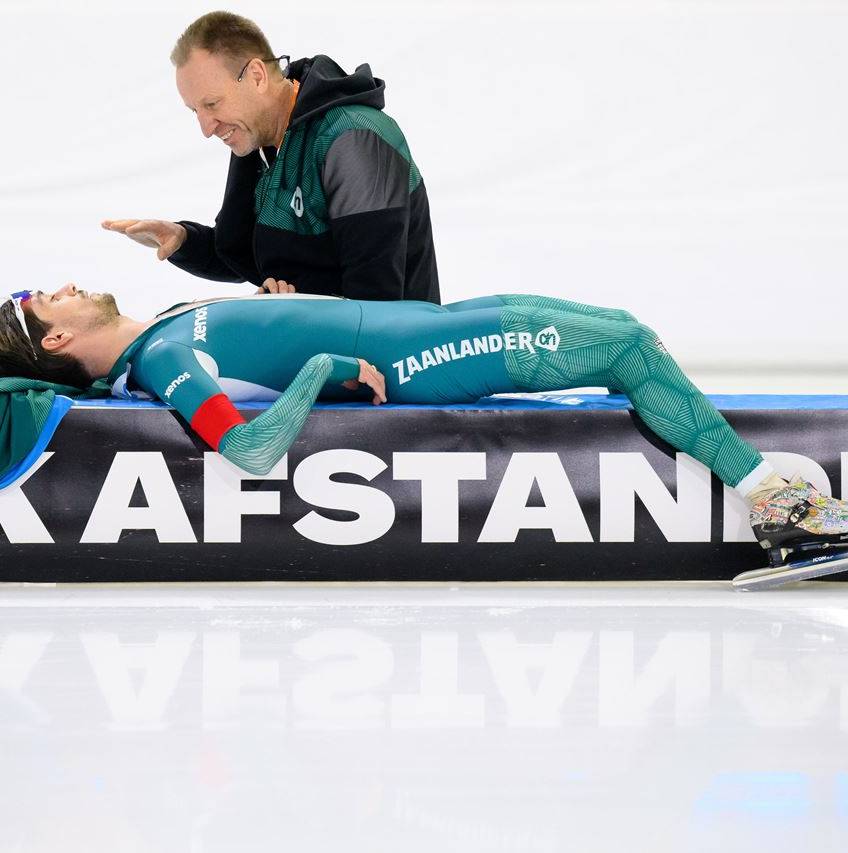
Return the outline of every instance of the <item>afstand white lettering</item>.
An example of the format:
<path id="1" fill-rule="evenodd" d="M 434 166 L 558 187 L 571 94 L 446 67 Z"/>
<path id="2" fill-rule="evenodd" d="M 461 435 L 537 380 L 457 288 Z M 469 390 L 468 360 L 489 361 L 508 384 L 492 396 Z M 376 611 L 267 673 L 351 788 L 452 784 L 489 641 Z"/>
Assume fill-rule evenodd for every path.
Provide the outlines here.
<path id="1" fill-rule="evenodd" d="M 634 519 L 637 497 L 669 542 L 708 542 L 711 524 L 711 477 L 707 469 L 685 454 L 677 454 L 676 498 L 641 453 L 600 453 L 600 542 L 633 542 L 636 534 Z M 339 546 L 376 542 L 393 528 L 396 510 L 391 496 L 371 482 L 388 467 L 378 456 L 358 450 L 339 449 L 312 454 L 299 464 L 292 477 L 295 494 L 314 507 L 356 513 L 355 520 L 333 520 L 313 509 L 293 524 L 294 531 L 310 541 Z M 156 452 L 118 452 L 100 490 L 80 541 L 87 543 L 116 543 L 125 530 L 154 530 L 160 542 L 197 542 L 185 509 L 162 453 Z M 513 543 L 524 529 L 548 529 L 556 542 L 590 542 L 594 540 L 571 483 L 557 453 L 512 453 L 477 541 Z M 459 520 L 462 508 L 460 482 L 487 480 L 486 453 L 393 453 L 392 462 L 394 480 L 420 480 L 421 542 L 460 542 Z M 285 457 L 265 478 L 245 473 L 213 452 L 204 454 L 204 542 L 242 542 L 242 516 L 281 514 L 279 491 L 241 491 L 242 480 L 286 480 L 289 476 Z M 53 543 L 52 537 L 37 509 L 17 485 L 0 493 L 0 526 L 10 544 Z M 830 492 L 830 483 L 817 463 L 797 454 L 766 453 L 766 457 L 783 473 L 801 468 L 820 490 Z M 723 513 L 724 541 L 744 541 L 746 506 L 736 495 L 727 494 Z M 148 506 L 130 507 L 133 491 L 140 482 Z M 366 483 L 341 483 L 332 478 L 344 472 L 363 478 Z M 843 484 L 848 483 L 848 455 L 842 454 Z M 532 491 L 541 493 L 542 505 L 529 506 Z M 51 457 L 45 453 L 26 479 Z"/>

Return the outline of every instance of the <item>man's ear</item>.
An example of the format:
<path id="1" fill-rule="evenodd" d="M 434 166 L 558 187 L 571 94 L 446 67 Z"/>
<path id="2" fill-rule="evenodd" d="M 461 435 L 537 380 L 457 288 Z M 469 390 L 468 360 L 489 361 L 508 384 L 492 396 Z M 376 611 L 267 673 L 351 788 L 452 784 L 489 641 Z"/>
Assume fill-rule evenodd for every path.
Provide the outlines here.
<path id="1" fill-rule="evenodd" d="M 66 349 L 75 336 L 72 332 L 61 328 L 57 326 L 53 328 L 42 338 L 41 345 L 45 351 L 52 354 L 61 352 Z"/>
<path id="2" fill-rule="evenodd" d="M 260 94 L 264 94 L 269 89 L 269 76 L 267 66 L 262 62 L 255 58 L 250 64 L 245 74 L 252 82 Z"/>

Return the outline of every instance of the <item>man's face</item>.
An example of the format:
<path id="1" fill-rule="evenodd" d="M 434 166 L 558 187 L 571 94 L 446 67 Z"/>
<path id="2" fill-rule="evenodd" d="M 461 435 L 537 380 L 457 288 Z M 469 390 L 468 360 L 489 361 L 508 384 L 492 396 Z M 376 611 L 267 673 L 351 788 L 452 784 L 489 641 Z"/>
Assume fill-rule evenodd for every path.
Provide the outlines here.
<path id="1" fill-rule="evenodd" d="M 116 319 L 119 315 L 115 299 L 111 294 L 101 293 L 91 293 L 77 288 L 75 284 L 69 283 L 53 293 L 35 291 L 32 296 L 24 305 L 24 311 L 33 313 L 48 329 L 66 329 L 79 333 L 107 325 Z"/>
<path id="2" fill-rule="evenodd" d="M 244 156 L 260 147 L 267 119 L 264 115 L 265 108 L 255 81 L 246 73 L 241 81 L 237 82 L 238 71 L 233 70 L 233 63 L 225 57 L 197 49 L 191 52 L 188 62 L 176 70 L 176 82 L 179 93 L 186 106 L 196 113 L 204 137 L 217 136 L 238 156 Z"/>

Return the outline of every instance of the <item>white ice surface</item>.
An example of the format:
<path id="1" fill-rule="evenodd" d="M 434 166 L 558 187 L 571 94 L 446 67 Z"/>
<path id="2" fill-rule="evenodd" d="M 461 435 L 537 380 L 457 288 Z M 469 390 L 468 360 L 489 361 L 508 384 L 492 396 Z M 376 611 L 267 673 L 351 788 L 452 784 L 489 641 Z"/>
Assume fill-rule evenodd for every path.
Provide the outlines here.
<path id="1" fill-rule="evenodd" d="M 723 583 L 530 585 L 0 585 L 0 852 L 135 851 L 194 853 L 265 851 L 439 851 L 721 851 L 844 850 L 848 821 L 848 586 L 828 582 L 757 594 L 735 593 Z"/>

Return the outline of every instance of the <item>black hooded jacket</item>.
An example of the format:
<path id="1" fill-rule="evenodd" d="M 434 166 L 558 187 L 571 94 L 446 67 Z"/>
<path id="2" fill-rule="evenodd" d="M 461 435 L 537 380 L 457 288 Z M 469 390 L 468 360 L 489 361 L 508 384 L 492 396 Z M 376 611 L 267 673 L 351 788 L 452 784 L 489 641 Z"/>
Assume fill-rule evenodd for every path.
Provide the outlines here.
<path id="1" fill-rule="evenodd" d="M 259 286 L 268 276 L 293 283 L 299 292 L 334 295 L 358 299 L 413 299 L 439 303 L 439 285 L 426 190 L 399 126 L 383 112 L 385 82 L 373 77 L 367 63 L 348 75 L 328 56 L 293 61 L 287 76 L 299 82 L 298 96 L 279 153 L 272 148 L 239 157 L 232 155 L 223 203 L 214 228 L 183 220 L 189 237 L 170 261 L 191 274 L 217 281 L 249 281 Z"/>

